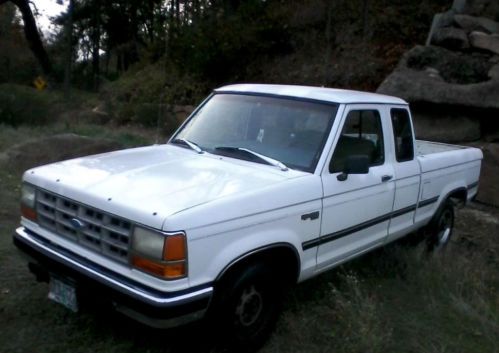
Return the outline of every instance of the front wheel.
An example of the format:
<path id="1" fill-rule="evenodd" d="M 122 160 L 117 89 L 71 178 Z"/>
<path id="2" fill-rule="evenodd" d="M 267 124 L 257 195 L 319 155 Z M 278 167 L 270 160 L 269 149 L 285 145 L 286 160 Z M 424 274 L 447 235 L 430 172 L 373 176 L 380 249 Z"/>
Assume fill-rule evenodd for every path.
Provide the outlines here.
<path id="1" fill-rule="evenodd" d="M 223 281 L 218 289 L 218 298 L 216 308 L 217 321 L 223 329 L 224 343 L 240 351 L 253 351 L 259 348 L 266 340 L 272 331 L 278 318 L 281 309 L 280 305 L 283 293 L 283 287 L 272 269 L 262 263 L 255 263 L 240 271 L 236 272 Z"/>
<path id="2" fill-rule="evenodd" d="M 429 250 L 439 250 L 444 248 L 450 241 L 452 235 L 454 224 L 454 206 L 451 200 L 447 200 L 443 205 L 429 225 L 429 235 L 427 239 L 428 247 Z"/>

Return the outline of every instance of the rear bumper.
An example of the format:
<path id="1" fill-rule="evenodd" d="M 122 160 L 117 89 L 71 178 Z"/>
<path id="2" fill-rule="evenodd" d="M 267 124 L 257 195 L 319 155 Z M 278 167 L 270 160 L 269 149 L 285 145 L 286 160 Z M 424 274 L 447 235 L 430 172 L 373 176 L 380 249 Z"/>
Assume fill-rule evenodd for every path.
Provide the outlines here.
<path id="1" fill-rule="evenodd" d="M 88 292 L 98 293 L 98 298 L 106 298 L 112 301 L 118 310 L 135 319 L 150 326 L 161 328 L 177 326 L 202 318 L 207 310 L 213 291 L 213 286 L 207 285 L 176 292 L 164 292 L 153 289 L 131 280 L 117 273 L 111 271 L 59 246 L 23 227 L 16 229 L 13 239 L 14 243 L 17 248 L 29 257 L 31 271 L 40 279 L 48 278 L 50 273 L 66 276 L 75 280 L 79 287 Z"/>

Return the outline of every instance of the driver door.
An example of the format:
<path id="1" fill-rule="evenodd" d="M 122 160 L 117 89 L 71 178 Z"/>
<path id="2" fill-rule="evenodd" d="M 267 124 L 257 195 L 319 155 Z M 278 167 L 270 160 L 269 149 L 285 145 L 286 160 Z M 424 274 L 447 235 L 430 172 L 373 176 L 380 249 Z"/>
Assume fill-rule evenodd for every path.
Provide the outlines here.
<path id="1" fill-rule="evenodd" d="M 394 200 L 395 188 L 393 180 L 394 170 L 389 157 L 389 149 L 385 141 L 391 133 L 382 121 L 382 114 L 386 113 L 382 105 L 348 105 L 343 115 L 341 133 L 336 139 L 329 163 L 323 172 L 322 177 L 324 195 L 321 234 L 317 256 L 318 269 L 325 269 L 374 247 L 382 244 L 387 236 L 389 223 Z M 369 170 L 367 174 L 349 174 L 345 180 L 337 179 L 344 169 L 345 161 L 350 155 L 367 155 L 369 159 Z"/>

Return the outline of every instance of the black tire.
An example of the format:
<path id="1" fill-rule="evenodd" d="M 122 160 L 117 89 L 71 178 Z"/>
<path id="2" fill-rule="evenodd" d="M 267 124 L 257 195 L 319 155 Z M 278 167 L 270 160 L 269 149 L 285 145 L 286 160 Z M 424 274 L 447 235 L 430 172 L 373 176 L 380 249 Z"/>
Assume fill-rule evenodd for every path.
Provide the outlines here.
<path id="1" fill-rule="evenodd" d="M 454 206 L 451 200 L 446 200 L 442 206 L 438 211 L 430 223 L 428 227 L 428 231 L 427 242 L 428 250 L 433 251 L 444 249 L 450 241 L 453 232 L 454 224 Z"/>
<path id="2" fill-rule="evenodd" d="M 216 288 L 214 307 L 211 315 L 217 323 L 222 335 L 223 345 L 239 352 L 253 352 L 263 345 L 273 331 L 281 310 L 281 305 L 284 288 L 274 270 L 263 263 L 254 263 L 227 276 Z"/>

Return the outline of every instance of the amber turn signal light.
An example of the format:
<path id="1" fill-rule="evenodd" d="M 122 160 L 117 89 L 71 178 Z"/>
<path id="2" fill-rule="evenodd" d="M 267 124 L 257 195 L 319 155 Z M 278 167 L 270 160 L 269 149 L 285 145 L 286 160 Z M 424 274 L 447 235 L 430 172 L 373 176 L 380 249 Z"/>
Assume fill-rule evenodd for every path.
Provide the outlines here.
<path id="1" fill-rule="evenodd" d="M 23 217 L 33 221 L 36 221 L 37 215 L 35 210 L 22 204 L 21 207 L 21 214 Z"/>
<path id="2" fill-rule="evenodd" d="M 186 238 L 184 234 L 180 234 L 176 235 L 166 236 L 163 251 L 163 259 L 166 261 L 180 261 L 186 259 Z"/>
<path id="3" fill-rule="evenodd" d="M 158 262 L 135 255 L 132 258 L 132 265 L 142 270 L 163 278 L 168 279 L 176 279 L 180 278 L 185 277 L 186 273 L 186 268 L 185 261 L 181 261 L 172 263 Z"/>

